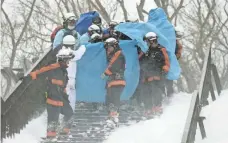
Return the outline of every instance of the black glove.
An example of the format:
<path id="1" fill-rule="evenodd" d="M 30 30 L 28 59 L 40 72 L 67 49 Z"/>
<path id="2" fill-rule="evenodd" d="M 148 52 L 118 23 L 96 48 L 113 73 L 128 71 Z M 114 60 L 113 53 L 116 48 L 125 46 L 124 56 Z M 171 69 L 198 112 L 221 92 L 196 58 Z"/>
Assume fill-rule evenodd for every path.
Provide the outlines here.
<path id="1" fill-rule="evenodd" d="M 19 76 L 19 80 L 22 80 L 31 79 L 31 77 L 29 73 L 28 75 L 24 76 L 24 75 L 20 77 Z"/>

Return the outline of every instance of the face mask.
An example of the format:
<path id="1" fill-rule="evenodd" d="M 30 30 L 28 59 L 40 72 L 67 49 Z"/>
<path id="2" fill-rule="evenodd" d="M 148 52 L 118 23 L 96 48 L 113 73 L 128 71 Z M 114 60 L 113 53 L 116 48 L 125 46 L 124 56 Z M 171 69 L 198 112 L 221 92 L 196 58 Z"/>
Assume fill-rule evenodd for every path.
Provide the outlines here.
<path id="1" fill-rule="evenodd" d="M 67 28 L 70 30 L 72 30 L 76 27 L 75 26 L 71 26 L 69 24 Z"/>
<path id="2" fill-rule="evenodd" d="M 155 42 L 151 44 L 151 47 L 154 48 L 158 46 L 159 45 Z"/>

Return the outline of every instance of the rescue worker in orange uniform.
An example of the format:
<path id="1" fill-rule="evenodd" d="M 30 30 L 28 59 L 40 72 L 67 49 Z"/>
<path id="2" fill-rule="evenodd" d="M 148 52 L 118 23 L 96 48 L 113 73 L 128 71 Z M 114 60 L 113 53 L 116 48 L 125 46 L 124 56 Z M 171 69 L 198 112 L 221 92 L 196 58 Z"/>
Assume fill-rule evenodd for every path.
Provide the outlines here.
<path id="1" fill-rule="evenodd" d="M 182 37 L 183 34 L 179 27 L 175 27 L 176 39 L 176 43 L 175 54 L 177 59 L 179 60 L 181 58 L 182 52 L 183 47 L 180 41 Z M 167 97 L 169 98 L 173 96 L 174 92 L 173 84 L 173 80 L 170 80 L 166 79 L 165 82 L 165 84 L 167 92 Z"/>
<path id="2" fill-rule="evenodd" d="M 148 116 L 158 113 L 162 113 L 162 96 L 164 92 L 164 83 L 163 79 L 165 74 L 169 71 L 170 65 L 168 55 L 165 48 L 161 46 L 158 42 L 158 38 L 155 32 L 149 32 L 145 35 L 144 39 L 147 43 L 149 48 L 147 52 L 147 53 L 141 56 L 140 60 L 141 72 L 141 84 L 140 95 L 142 96 L 146 111 L 145 110 L 145 115 Z"/>
<path id="3" fill-rule="evenodd" d="M 119 116 L 120 96 L 126 84 L 125 80 L 124 79 L 125 63 L 125 59 L 119 46 L 118 41 L 114 38 L 109 38 L 105 41 L 105 45 L 104 45 L 106 52 L 108 64 L 108 66 L 102 75 L 102 78 L 106 78 L 108 79 L 107 83 L 107 87 L 106 104 L 108 108 L 109 118 L 109 120 L 113 122 L 117 125 L 119 121 L 118 116 L 119 118 Z"/>
<path id="4" fill-rule="evenodd" d="M 66 135 L 69 134 L 71 126 L 73 122 L 73 112 L 72 108 L 69 103 L 68 96 L 66 93 L 66 87 L 68 80 L 68 75 L 67 71 L 68 65 L 70 60 L 74 58 L 84 54 L 85 50 L 85 47 L 83 50 L 83 47 L 76 51 L 73 51 L 70 47 L 70 46 L 74 46 L 74 41 L 72 45 L 64 45 L 64 42 L 62 48 L 57 50 L 53 48 L 52 55 L 52 63 L 53 61 L 53 54 L 57 52 L 57 62 L 50 64 L 32 72 L 30 74 L 31 79 L 33 80 L 40 79 L 36 81 L 43 82 L 43 83 L 47 89 L 45 89 L 46 93 L 47 115 L 48 113 L 47 130 L 46 139 L 49 141 L 53 141 L 57 140 L 57 129 L 59 125 L 59 115 L 60 113 L 64 115 L 63 123 L 61 124 L 60 131 L 58 129 L 58 133 Z"/>

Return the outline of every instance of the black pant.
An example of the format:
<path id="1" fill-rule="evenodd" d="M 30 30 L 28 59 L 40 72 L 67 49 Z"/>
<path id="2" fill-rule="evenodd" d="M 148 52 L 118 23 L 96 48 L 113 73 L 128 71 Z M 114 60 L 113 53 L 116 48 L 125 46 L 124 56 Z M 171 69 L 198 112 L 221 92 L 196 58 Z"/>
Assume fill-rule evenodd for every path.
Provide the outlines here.
<path id="1" fill-rule="evenodd" d="M 140 90 L 140 94 L 142 97 L 142 99 L 146 109 L 152 109 L 153 106 L 161 106 L 162 102 L 163 86 L 163 82 L 160 80 L 155 80 L 153 81 L 144 83 L 144 85 L 143 83 Z"/>
<path id="2" fill-rule="evenodd" d="M 48 131 L 56 132 L 57 126 L 58 128 L 59 115 L 60 113 L 64 115 L 64 128 L 70 128 L 72 123 L 73 123 L 73 117 L 72 119 L 73 113 L 73 111 L 69 103 L 69 101 L 63 98 L 62 102 L 63 102 L 64 105 L 62 106 L 56 106 L 48 104 L 47 105 L 48 121 L 48 126 L 47 131 Z"/>
<path id="3" fill-rule="evenodd" d="M 173 80 L 171 80 L 165 79 L 165 84 L 167 92 L 167 96 L 170 97 L 172 96 L 174 92 L 173 85 Z"/>
<path id="4" fill-rule="evenodd" d="M 108 105 L 108 110 L 109 112 L 114 111 L 118 111 L 118 110 L 120 106 L 120 96 L 124 88 L 124 86 L 120 85 L 118 86 L 114 86 L 107 88 L 106 103 L 107 107 Z"/>

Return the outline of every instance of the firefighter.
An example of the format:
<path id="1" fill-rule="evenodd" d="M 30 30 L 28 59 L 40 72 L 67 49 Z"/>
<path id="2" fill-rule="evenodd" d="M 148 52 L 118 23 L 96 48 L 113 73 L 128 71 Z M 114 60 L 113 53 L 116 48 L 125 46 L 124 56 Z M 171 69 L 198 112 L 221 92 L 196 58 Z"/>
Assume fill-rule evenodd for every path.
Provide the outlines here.
<path id="1" fill-rule="evenodd" d="M 176 39 L 176 45 L 175 54 L 178 60 L 180 59 L 182 53 L 182 49 L 183 49 L 182 45 L 180 41 L 183 35 L 183 34 L 179 27 L 175 27 Z"/>
<path id="2" fill-rule="evenodd" d="M 71 49 L 66 46 L 64 46 L 57 52 L 59 53 L 55 56 L 57 57 L 57 62 L 43 67 L 38 70 L 34 71 L 30 73 L 32 80 L 36 80 L 38 78 L 42 79 L 46 85 L 47 89 L 44 91 L 48 91 L 47 92 L 46 98 L 48 119 L 47 124 L 47 132 L 46 137 L 48 141 L 55 141 L 56 139 L 57 134 L 57 130 L 59 123 L 59 115 L 60 113 L 64 115 L 64 119 L 62 124 L 61 125 L 59 133 L 61 134 L 65 134 L 65 135 L 69 134 L 70 128 L 73 121 L 73 111 L 69 103 L 68 96 L 66 93 L 66 88 L 65 90 L 68 80 L 67 69 L 69 61 L 75 57 L 77 57 L 83 53 L 84 53 L 85 49 L 80 49 L 76 51 L 72 51 Z M 74 42 L 72 46 L 74 46 Z"/>
<path id="3" fill-rule="evenodd" d="M 101 77 L 104 79 L 105 78 L 107 78 L 107 83 L 106 88 L 107 86 L 106 103 L 107 107 L 109 116 L 108 117 L 108 121 L 110 121 L 115 124 L 113 125 L 118 125 L 119 119 L 118 120 L 119 115 L 120 97 L 121 94 L 126 84 L 125 80 L 124 79 L 125 63 L 125 59 L 119 46 L 118 41 L 114 38 L 109 38 L 105 41 L 105 45 L 104 45 L 106 52 L 107 57 L 108 65 Z"/>
<path id="4" fill-rule="evenodd" d="M 100 27 L 94 24 L 92 25 L 88 28 L 88 32 L 84 34 L 80 37 L 80 43 L 81 45 L 85 45 L 89 43 L 91 39 L 91 36 L 96 33 L 100 35 L 102 35 L 102 32 L 100 28 L 98 28 Z"/>
<path id="5" fill-rule="evenodd" d="M 79 48 L 80 44 L 80 42 L 78 41 L 80 38 L 80 34 L 77 32 L 75 27 L 76 23 L 77 20 L 75 15 L 73 14 L 75 13 L 65 13 L 63 18 L 64 20 L 62 28 L 57 29 L 53 32 L 51 38 L 52 36 L 53 42 L 53 49 L 57 48 L 62 46 L 63 40 L 64 37 L 68 35 L 71 35 L 75 37 L 75 39 L 79 42 L 75 42 L 75 46 L 74 49 L 75 49 Z"/>
<path id="6" fill-rule="evenodd" d="M 183 35 L 183 33 L 179 27 L 175 27 L 176 39 L 176 43 L 175 54 L 177 59 L 179 60 L 181 58 L 182 52 L 182 45 L 180 41 Z M 173 82 L 173 80 L 171 80 L 165 79 L 165 84 L 167 92 L 167 95 L 168 99 L 172 97 L 174 93 Z"/>
<path id="7" fill-rule="evenodd" d="M 103 30 L 103 39 L 105 40 L 111 37 L 115 38 L 119 38 L 116 36 L 118 36 L 115 30 L 115 28 L 118 24 L 119 23 L 115 21 L 111 21 L 109 24 L 109 27 L 107 29 Z"/>
<path id="8" fill-rule="evenodd" d="M 141 83 L 142 85 L 140 91 L 140 95 L 143 96 L 143 102 L 145 106 L 145 115 L 149 117 L 154 114 L 161 113 L 162 111 L 162 95 L 164 92 L 164 84 L 163 80 L 164 76 L 169 70 L 170 65 L 168 55 L 165 48 L 158 43 L 158 38 L 155 32 L 149 32 L 145 35 L 144 39 L 147 43 L 149 48 L 147 52 L 143 55 L 142 55 L 140 60 L 141 72 Z"/>

